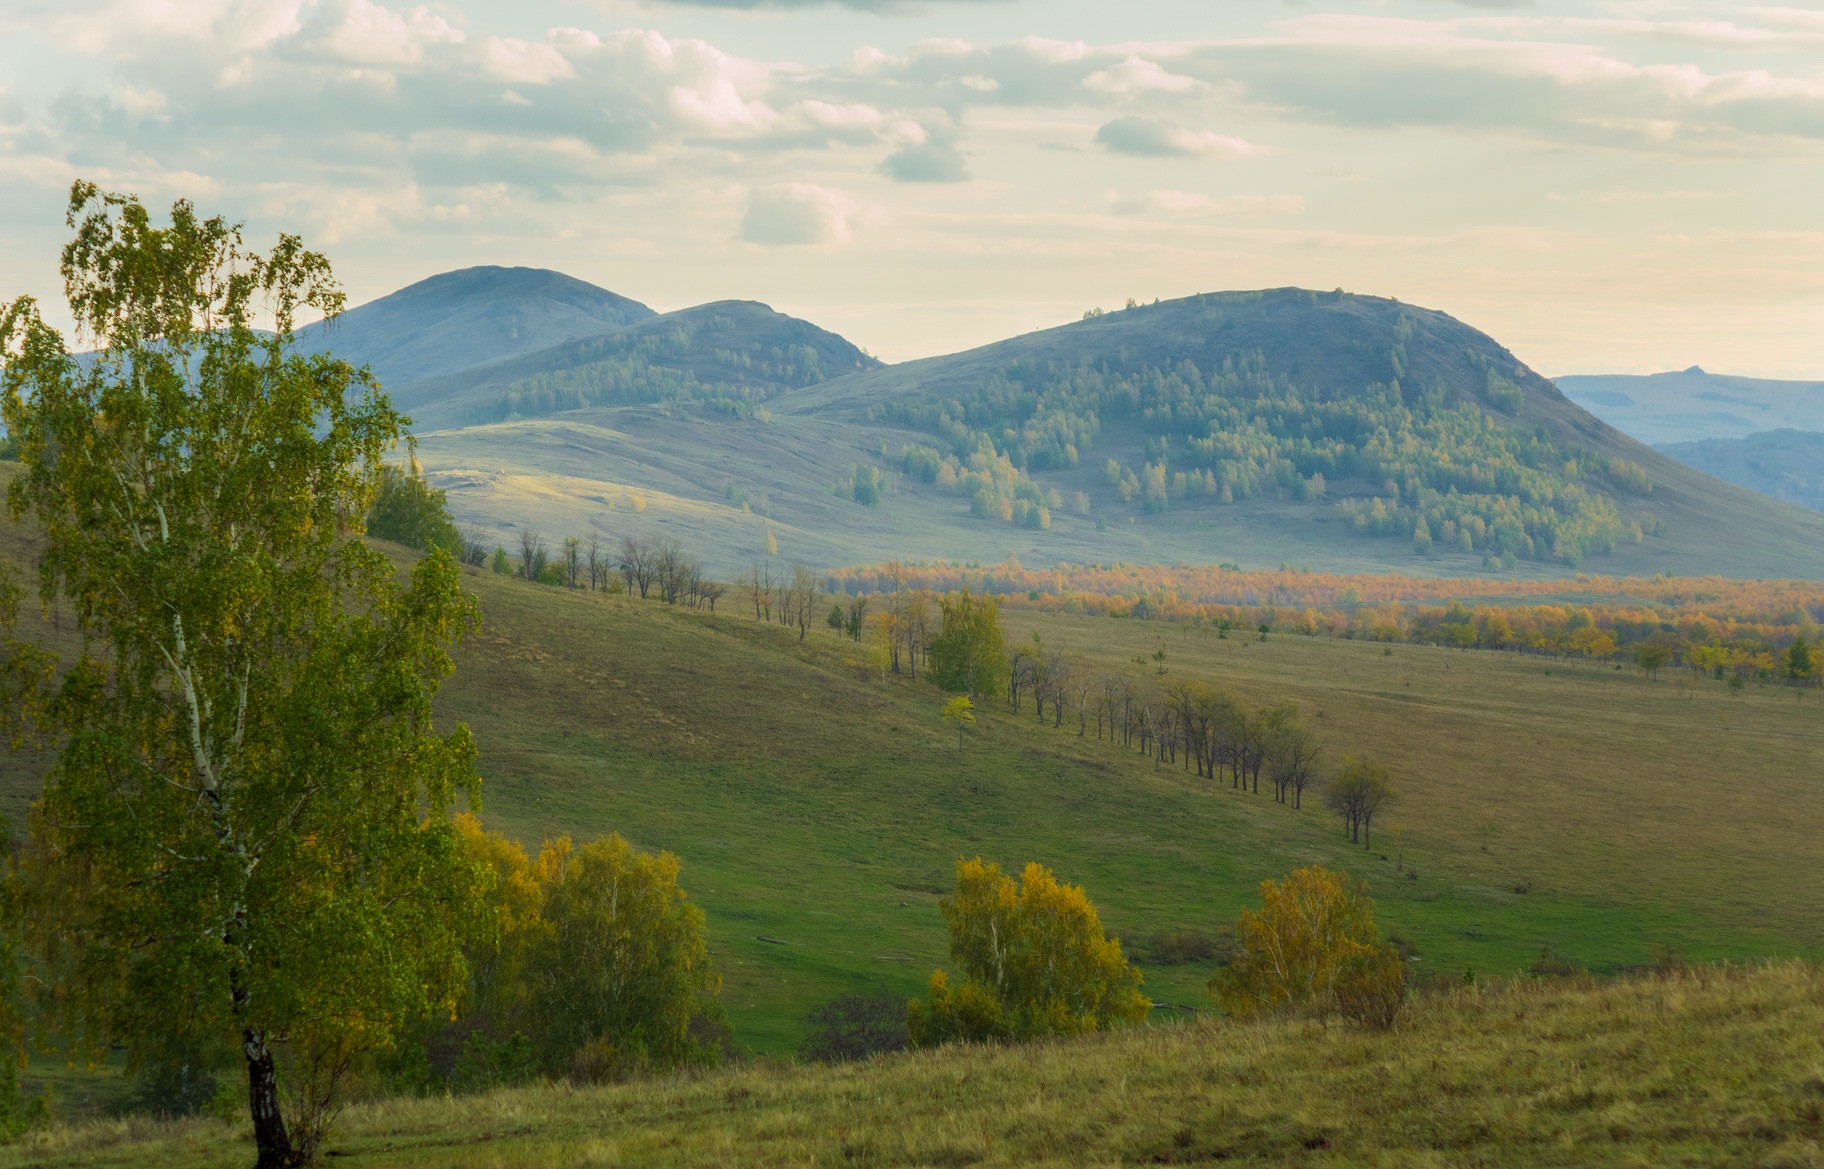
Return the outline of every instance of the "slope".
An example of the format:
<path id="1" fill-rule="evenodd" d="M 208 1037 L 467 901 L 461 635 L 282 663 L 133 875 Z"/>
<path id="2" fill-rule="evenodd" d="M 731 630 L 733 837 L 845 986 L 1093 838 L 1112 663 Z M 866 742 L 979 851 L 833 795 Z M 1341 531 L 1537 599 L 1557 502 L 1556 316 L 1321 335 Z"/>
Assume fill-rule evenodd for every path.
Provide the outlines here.
<path id="1" fill-rule="evenodd" d="M 1272 1166 L 1778 1166 L 1815 1166 L 1821 1125 L 1818 1033 L 1824 1026 L 1824 978 L 1814 966 L 1784 964 L 1751 969 L 1675 971 L 1609 986 L 1562 980 L 1463 989 L 1413 1002 L 1401 1029 L 1379 1036 L 1289 1019 L 1249 1025 L 1217 1022 L 1012 1047 L 957 1046 L 839 1067 L 742 1066 L 702 1077 L 597 1087 L 543 1086 L 477 1096 L 388 1100 L 357 1105 L 342 1116 L 328 1152 L 380 1168 L 754 1165 L 1055 1166 L 1213 1163 Z M 212 1120 L 163 1124 L 131 1119 L 35 1134 L 0 1155 L 0 1165 L 238 1167 L 247 1164 L 248 1150 L 236 1129 Z"/>
<path id="2" fill-rule="evenodd" d="M 988 560 L 1297 563 L 1324 570 L 1555 575 L 1587 559 L 1603 572 L 1802 576 L 1824 575 L 1824 520 L 1719 482 L 1622 435 L 1573 403 L 1493 340 L 1444 314 L 1378 298 L 1285 289 L 1193 297 L 1120 311 L 953 355 L 858 371 L 798 388 L 765 385 L 742 400 L 765 399 L 758 413 L 706 394 L 572 385 L 571 365 L 540 372 L 532 357 L 485 385 L 452 383 L 447 407 L 426 407 L 425 418 L 482 417 L 490 394 L 502 423 L 421 431 L 424 460 L 462 519 L 505 543 L 525 524 L 551 533 L 675 531 L 726 573 L 775 542 L 786 556 L 829 565 L 902 557 Z M 856 474 L 885 483 L 884 497 L 850 491 Z M 532 389 L 544 395 L 530 420 L 523 405 Z"/>
<path id="3" fill-rule="evenodd" d="M 1824 432 L 1824 382 L 1769 380 L 1714 374 L 1695 366 L 1684 370 L 1641 376 L 1617 375 L 1572 375 L 1554 379 L 1565 395 L 1605 421 L 1641 441 L 1657 446 L 1669 443 L 1745 437 L 1753 433 L 1784 428 Z"/>
<path id="4" fill-rule="evenodd" d="M 1714 438 L 1701 441 L 1664 444 L 1661 449 L 1671 457 L 1718 478 L 1812 510 L 1824 511 L 1824 432 L 1779 429 L 1736 438 Z"/>
<path id="5" fill-rule="evenodd" d="M 732 413 L 751 416 L 752 407 L 785 390 L 811 385 L 833 376 L 880 367 L 881 363 L 839 336 L 755 302 L 721 301 L 645 318 L 627 326 L 423 382 L 413 391 L 424 395 L 418 421 L 421 431 L 466 423 L 537 417 L 592 406 L 700 399 L 719 404 Z"/>
<path id="6" fill-rule="evenodd" d="M 439 274 L 346 312 L 334 324 L 317 323 L 299 331 L 300 348 L 306 352 L 332 351 L 353 363 L 370 365 L 398 404 L 410 410 L 423 397 L 415 384 L 456 370 L 546 348 L 577 337 L 592 335 L 652 316 L 654 311 L 639 303 L 558 272 L 520 267 L 481 266 Z"/>
<path id="7" fill-rule="evenodd" d="M 1813 705 L 1776 686 L 1733 695 L 1719 682 L 1685 685 L 1518 655 L 1276 636 L 1263 643 L 1137 621 L 1006 613 L 1009 637 L 1081 655 L 1097 670 L 1149 675 L 1162 649 L 1168 680 L 1208 680 L 1257 703 L 1296 701 L 1332 761 L 1359 750 L 1393 766 L 1400 797 L 1375 853 L 1351 847 L 1314 799 L 1301 812 L 1151 763 L 1111 742 L 982 702 L 981 725 L 962 751 L 938 715 L 944 696 L 926 684 L 879 673 L 864 648 L 819 626 L 808 641 L 742 613 L 732 594 L 715 615 L 471 573 L 484 618 L 439 702 L 440 718 L 465 720 L 477 735 L 487 821 L 530 843 L 561 832 L 587 837 L 612 831 L 683 857 L 686 889 L 705 908 L 737 1038 L 744 1050 L 789 1053 L 803 1035 L 805 1013 L 840 993 L 876 987 L 912 995 L 945 953 L 937 904 L 959 855 L 1046 863 L 1087 888 L 1147 971 L 1147 992 L 1160 1002 L 1198 1007 L 1209 965 L 1152 962 L 1146 939 L 1159 930 L 1218 931 L 1264 880 L 1314 860 L 1372 881 L 1386 923 L 1416 945 L 1426 970 L 1517 971 L 1547 947 L 1602 971 L 1646 963 L 1661 944 L 1695 958 L 1814 953 L 1824 886 L 1789 879 L 1819 860 L 1824 794 L 1810 779 L 1824 739 Z M 0 757 L 0 812 L 20 827 L 47 760 L 31 753 Z M 6 558 L 18 563 L 30 551 L 25 532 L 0 525 Z"/>

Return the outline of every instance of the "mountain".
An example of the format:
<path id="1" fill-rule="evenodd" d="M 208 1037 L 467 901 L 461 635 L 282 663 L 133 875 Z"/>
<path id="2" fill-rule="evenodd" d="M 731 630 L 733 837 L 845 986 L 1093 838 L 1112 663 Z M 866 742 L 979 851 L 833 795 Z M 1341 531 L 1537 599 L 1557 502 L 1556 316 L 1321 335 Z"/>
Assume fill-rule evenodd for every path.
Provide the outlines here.
<path id="1" fill-rule="evenodd" d="M 1717 438 L 1704 441 L 1664 444 L 1660 449 L 1670 456 L 1715 477 L 1812 510 L 1824 511 L 1824 433 L 1783 428 L 1738 438 Z"/>
<path id="2" fill-rule="evenodd" d="M 1581 375 L 1556 378 L 1556 383 L 1567 397 L 1625 433 L 1651 445 L 1733 438 L 1783 428 L 1824 432 L 1824 382 L 1769 380 L 1713 374 L 1695 365 L 1685 370 L 1641 376 L 1613 375 Z"/>
<path id="3" fill-rule="evenodd" d="M 731 413 L 751 415 L 755 407 L 777 394 L 844 374 L 877 368 L 882 364 L 840 336 L 752 301 L 721 301 L 645 318 L 622 327 L 413 384 L 418 419 L 422 428 L 539 417 L 587 407 L 673 401 L 709 402 Z"/>
<path id="4" fill-rule="evenodd" d="M 655 316 L 647 306 L 550 269 L 482 266 L 439 274 L 346 312 L 333 324 L 317 323 L 299 331 L 299 348 L 306 352 L 333 351 L 351 362 L 370 365 L 398 404 L 410 403 L 410 384 L 460 369 L 542 349 L 579 337 L 590 336 Z"/>
<path id="5" fill-rule="evenodd" d="M 1496 571 L 1548 577 L 1582 565 L 1608 572 L 1720 572 L 1739 576 L 1824 575 L 1824 519 L 1696 472 L 1601 422 L 1488 336 L 1444 314 L 1382 298 L 1281 289 L 1196 296 L 1109 313 L 952 355 L 884 367 L 841 337 L 751 302 L 722 302 L 665 314 L 407 382 L 401 401 L 418 420 L 419 457 L 465 524 L 510 547 L 526 527 L 559 536 L 662 531 L 676 535 L 719 571 L 731 572 L 776 545 L 780 557 L 830 566 L 896 557 L 1001 562 L 1222 562 L 1447 575 Z"/>

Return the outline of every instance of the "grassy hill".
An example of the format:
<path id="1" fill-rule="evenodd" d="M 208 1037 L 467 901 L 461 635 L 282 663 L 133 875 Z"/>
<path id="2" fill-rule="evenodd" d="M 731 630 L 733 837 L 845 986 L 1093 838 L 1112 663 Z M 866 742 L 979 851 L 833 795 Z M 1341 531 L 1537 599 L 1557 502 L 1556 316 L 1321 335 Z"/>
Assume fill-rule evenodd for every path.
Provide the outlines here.
<path id="1" fill-rule="evenodd" d="M 1332 759 L 1363 751 L 1393 766 L 1401 796 L 1375 852 L 1350 848 L 1328 814 L 1237 793 L 986 702 L 982 726 L 960 756 L 933 687 L 877 673 L 857 646 L 820 628 L 801 646 L 792 632 L 728 611 L 712 615 L 473 574 L 485 619 L 440 702 L 442 717 L 468 721 L 480 746 L 487 821 L 529 842 L 564 831 L 584 837 L 615 831 L 682 856 L 686 889 L 705 907 L 738 1043 L 744 1051 L 789 1053 L 805 1033 L 805 1013 L 843 992 L 879 987 L 911 995 L 945 955 L 937 904 L 959 855 L 1047 863 L 1088 890 L 1147 970 L 1147 992 L 1161 1002 L 1199 1008 L 1209 967 L 1150 962 L 1147 938 L 1163 930 L 1219 931 L 1265 880 L 1314 860 L 1372 881 L 1387 923 L 1417 946 L 1423 968 L 1447 977 L 1521 970 L 1549 944 L 1572 961 L 1606 972 L 1649 963 L 1662 945 L 1696 958 L 1815 954 L 1824 889 L 1789 877 L 1815 860 L 1824 831 L 1824 793 L 1812 779 L 1824 750 L 1824 707 L 1775 686 L 1732 696 L 1721 683 L 1687 684 L 1526 656 L 1277 636 L 1258 642 L 1136 621 L 1009 612 L 1009 633 L 1136 675 L 1164 648 L 1169 676 L 1211 679 L 1256 702 L 1295 700 Z M 0 810 L 19 826 L 44 762 L 29 754 L 0 758 Z M 27 551 L 22 532 L 1 528 L 12 559 Z"/>
<path id="2" fill-rule="evenodd" d="M 1661 449 L 1670 456 L 1718 478 L 1812 510 L 1824 511 L 1824 432 L 1797 430 L 1785 428 L 1734 438 L 1713 438 L 1692 442 L 1666 443 Z"/>
<path id="3" fill-rule="evenodd" d="M 766 1166 L 843 1165 L 886 1166 L 1192 1164 L 1303 1166 L 1813 1166 L 1824 1134 L 1824 1079 L 1820 1078 L 1824 980 L 1816 967 L 1787 964 L 1753 969 L 1681 971 L 1604 986 L 1571 980 L 1460 990 L 1421 999 L 1394 1033 L 1373 1035 L 1299 1022 L 1240 1025 L 1215 1022 L 1011 1048 L 954 1047 L 832 1068 L 746 1067 L 695 1077 L 596 1088 L 538 1087 L 471 1097 L 383 1101 L 350 1108 L 330 1144 L 331 1154 L 376 1167 Z M 0 1153 L 0 1166 L 243 1166 L 251 1156 L 245 1137 L 215 1120 L 164 1124 L 128 1119 L 42 1133 Z"/>
<path id="4" fill-rule="evenodd" d="M 333 324 L 316 324 L 300 331 L 300 348 L 308 352 L 331 350 L 358 364 L 369 364 L 402 406 L 414 402 L 413 383 L 613 329 L 655 315 L 647 306 L 568 276 L 550 270 L 483 266 L 439 274 L 372 302 L 348 310 Z"/>
<path id="5" fill-rule="evenodd" d="M 419 406 L 421 458 L 462 519 L 507 544 L 524 524 L 555 534 L 668 530 L 694 543 L 714 566 L 731 573 L 774 540 L 784 556 L 827 565 L 907 557 L 985 560 L 1297 563 L 1325 571 L 1554 574 L 1587 558 L 1602 572 L 1804 576 L 1824 575 L 1824 519 L 1697 473 L 1600 422 L 1486 336 L 1443 314 L 1384 299 L 1288 289 L 1209 295 L 1131 308 L 958 354 L 833 376 L 841 360 L 771 361 L 785 375 L 736 394 L 700 389 L 730 375 L 729 364 L 654 374 L 647 364 L 665 318 L 641 323 L 605 351 L 594 341 L 445 379 Z M 884 476 L 886 495 L 868 506 L 848 490 L 855 473 Z M 732 353 L 789 352 L 746 331 Z M 719 349 L 708 328 L 689 345 Z"/>
<path id="6" fill-rule="evenodd" d="M 842 374 L 881 367 L 881 363 L 839 336 L 755 302 L 722 301 L 646 318 L 630 325 L 516 358 L 508 358 L 438 380 L 436 396 L 423 404 L 417 420 L 422 430 L 442 425 L 535 417 L 594 406 L 690 401 L 704 403 L 726 415 L 752 418 L 755 407 L 785 390 L 812 385 Z"/>

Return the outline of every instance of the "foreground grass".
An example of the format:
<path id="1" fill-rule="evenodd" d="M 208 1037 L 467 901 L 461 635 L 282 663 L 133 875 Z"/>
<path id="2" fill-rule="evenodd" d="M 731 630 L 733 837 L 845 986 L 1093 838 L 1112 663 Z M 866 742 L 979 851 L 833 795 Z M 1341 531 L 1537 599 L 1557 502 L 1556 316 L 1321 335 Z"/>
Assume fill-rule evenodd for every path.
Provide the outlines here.
<path id="1" fill-rule="evenodd" d="M 1396 1031 L 1381 1036 L 1296 1020 L 1243 1024 L 1214 1020 L 1014 1048 L 954 1047 L 834 1068 L 751 1065 L 693 1078 L 603 1087 L 542 1086 L 475 1097 L 380 1101 L 347 1111 L 329 1151 L 366 1166 L 981 1165 L 1184 1163 L 1393 1166 L 1824 1165 L 1824 968 L 1793 962 L 1750 968 L 1710 967 L 1618 981 L 1533 982 L 1446 991 L 1416 1000 Z M 0 1153 L 0 1166 L 246 1165 L 252 1148 L 240 1130 L 212 1121 L 164 1124 L 125 1119 L 46 1131 Z"/>

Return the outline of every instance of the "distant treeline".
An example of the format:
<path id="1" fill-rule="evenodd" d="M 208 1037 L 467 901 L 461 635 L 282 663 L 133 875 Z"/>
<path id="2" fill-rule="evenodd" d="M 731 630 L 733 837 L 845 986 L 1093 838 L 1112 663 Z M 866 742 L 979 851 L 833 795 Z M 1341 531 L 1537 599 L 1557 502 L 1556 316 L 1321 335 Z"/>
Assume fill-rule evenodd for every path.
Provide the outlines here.
<path id="1" fill-rule="evenodd" d="M 1246 572 L 1230 567 L 1095 565 L 1027 569 L 1013 561 L 999 565 L 897 564 L 835 570 L 826 581 L 832 591 L 859 594 L 914 587 L 945 591 L 965 588 L 996 596 L 1014 608 L 1208 625 L 1222 633 L 1257 630 L 1362 640 L 1491 649 L 1606 660 L 1626 656 L 1651 671 L 1680 665 L 1718 677 L 1818 682 L 1818 655 L 1809 652 L 1824 624 L 1824 584 L 1798 581 L 1742 581 L 1716 577 L 1643 579 L 1579 576 L 1573 580 L 1535 581 L 1458 580 L 1377 575 L 1347 576 L 1291 570 Z"/>

